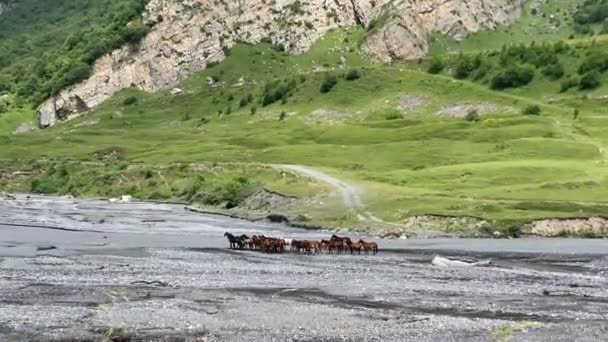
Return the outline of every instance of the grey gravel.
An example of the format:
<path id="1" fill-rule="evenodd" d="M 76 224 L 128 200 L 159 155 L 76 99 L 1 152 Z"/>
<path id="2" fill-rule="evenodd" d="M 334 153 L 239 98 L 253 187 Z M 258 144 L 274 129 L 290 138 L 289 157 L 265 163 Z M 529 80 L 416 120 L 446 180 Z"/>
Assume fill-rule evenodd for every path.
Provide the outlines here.
<path id="1" fill-rule="evenodd" d="M 379 241 L 381 252 L 378 256 L 324 255 L 268 255 L 250 251 L 230 251 L 222 236 L 224 230 L 289 237 L 314 238 L 330 234 L 190 213 L 177 205 L 137 203 L 112 204 L 101 200 L 80 200 L 36 197 L 30 200 L 0 201 L 0 340 L 24 341 L 60 338 L 99 339 L 111 329 L 125 331 L 138 339 L 155 341 L 170 337 L 194 340 L 227 341 L 483 341 L 511 339 L 515 341 L 602 341 L 608 339 L 608 240 L 490 240 L 444 239 Z M 494 267 L 446 269 L 430 266 L 435 254 L 466 260 L 493 259 Z M 57 248 L 46 250 L 40 246 L 53 246 Z"/>

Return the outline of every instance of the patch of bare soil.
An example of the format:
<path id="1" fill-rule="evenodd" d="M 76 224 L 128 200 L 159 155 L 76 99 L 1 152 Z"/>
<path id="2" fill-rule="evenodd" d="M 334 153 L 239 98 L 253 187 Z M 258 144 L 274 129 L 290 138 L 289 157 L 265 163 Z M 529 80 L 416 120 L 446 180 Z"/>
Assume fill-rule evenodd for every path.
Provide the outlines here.
<path id="1" fill-rule="evenodd" d="M 285 195 L 275 192 L 263 189 L 256 192 L 250 196 L 240 205 L 242 209 L 251 210 L 265 210 L 284 209 L 289 206 L 293 204 L 297 199 L 297 198 Z"/>
<path id="2" fill-rule="evenodd" d="M 506 107 L 502 107 L 497 105 L 493 103 L 483 102 L 462 102 L 458 103 L 444 107 L 435 114 L 438 116 L 444 118 L 463 118 L 472 113 L 476 113 L 478 115 L 484 115 L 501 112 L 506 113 L 512 113 L 514 108 Z"/>
<path id="3" fill-rule="evenodd" d="M 116 147 L 111 147 L 102 150 L 96 151 L 93 155 L 96 160 L 100 161 L 109 162 L 118 160 L 122 158 L 123 152 L 122 148 Z"/>
<path id="4" fill-rule="evenodd" d="M 578 236 L 599 237 L 608 236 L 608 218 L 598 217 L 594 217 L 590 218 L 570 219 L 548 219 L 535 221 L 529 224 L 525 227 L 527 233 L 545 237 L 568 236 Z"/>
<path id="5" fill-rule="evenodd" d="M 399 108 L 406 111 L 411 112 L 415 111 L 420 108 L 426 106 L 429 102 L 427 98 L 422 96 L 406 95 L 402 95 L 399 100 Z"/>
<path id="6" fill-rule="evenodd" d="M 331 125 L 343 122 L 353 117 L 352 113 L 340 110 L 332 109 L 319 109 L 312 112 L 309 117 L 307 121 L 310 124 L 327 124 Z"/>

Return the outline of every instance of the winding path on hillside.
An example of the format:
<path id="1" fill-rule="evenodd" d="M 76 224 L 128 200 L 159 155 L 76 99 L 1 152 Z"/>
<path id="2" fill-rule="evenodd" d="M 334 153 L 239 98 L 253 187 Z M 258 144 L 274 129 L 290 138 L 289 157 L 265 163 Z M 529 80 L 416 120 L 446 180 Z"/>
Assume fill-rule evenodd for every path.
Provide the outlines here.
<path id="1" fill-rule="evenodd" d="M 312 178 L 318 181 L 328 184 L 340 193 L 344 206 L 349 210 L 357 214 L 357 217 L 362 221 L 372 221 L 382 223 L 384 223 L 384 221 L 365 210 L 365 206 L 362 199 L 360 190 L 349 184 L 333 176 L 318 170 L 309 167 L 298 165 L 278 165 L 279 168 L 295 172 Z"/>

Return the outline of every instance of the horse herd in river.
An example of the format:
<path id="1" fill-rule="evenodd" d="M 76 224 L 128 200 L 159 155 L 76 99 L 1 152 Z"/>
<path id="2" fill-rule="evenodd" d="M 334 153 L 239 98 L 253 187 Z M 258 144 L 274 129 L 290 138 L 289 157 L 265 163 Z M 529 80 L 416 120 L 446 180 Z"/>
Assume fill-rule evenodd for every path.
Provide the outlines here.
<path id="1" fill-rule="evenodd" d="M 378 245 L 374 242 L 366 242 L 362 240 L 354 242 L 349 238 L 332 235 L 330 239 L 317 241 L 313 240 L 304 240 L 286 239 L 253 235 L 251 238 L 246 235 L 236 236 L 227 232 L 224 235 L 228 240 L 231 249 L 236 249 L 243 250 L 245 249 L 261 251 L 267 253 L 283 253 L 289 249 L 292 252 L 300 254 L 335 254 L 340 254 L 347 253 L 360 255 L 362 252 L 376 254 L 378 253 Z"/>

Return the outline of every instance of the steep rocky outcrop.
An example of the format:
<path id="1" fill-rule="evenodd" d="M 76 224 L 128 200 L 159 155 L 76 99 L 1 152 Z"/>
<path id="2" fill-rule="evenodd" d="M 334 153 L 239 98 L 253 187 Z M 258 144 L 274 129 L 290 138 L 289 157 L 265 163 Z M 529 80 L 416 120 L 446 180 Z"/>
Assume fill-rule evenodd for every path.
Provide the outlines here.
<path id="1" fill-rule="evenodd" d="M 48 127 L 98 105 L 120 90 L 134 86 L 147 91 L 154 91 L 174 87 L 192 73 L 204 69 L 209 63 L 221 61 L 231 47 L 240 41 L 254 44 L 267 40 L 291 53 L 301 53 L 310 48 L 314 42 L 332 28 L 357 25 L 369 28 L 369 36 L 362 47 L 372 58 L 384 62 L 422 57 L 428 50 L 428 37 L 433 31 L 460 37 L 481 29 L 491 29 L 502 23 L 509 23 L 518 18 L 522 0 L 277 0 L 150 0 L 143 20 L 153 29 L 137 48 L 125 47 L 103 57 L 95 63 L 93 76 L 86 80 L 61 92 L 57 97 L 50 99 L 38 108 L 40 127 Z"/>

